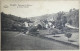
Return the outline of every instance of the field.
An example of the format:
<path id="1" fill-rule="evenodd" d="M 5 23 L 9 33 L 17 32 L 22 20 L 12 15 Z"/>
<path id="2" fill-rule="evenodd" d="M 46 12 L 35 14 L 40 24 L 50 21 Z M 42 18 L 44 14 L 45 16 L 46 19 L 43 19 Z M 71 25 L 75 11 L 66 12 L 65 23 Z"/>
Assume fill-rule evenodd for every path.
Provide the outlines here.
<path id="1" fill-rule="evenodd" d="M 23 33 L 16 32 L 10 31 L 2 31 L 1 38 L 1 49 L 4 50 L 75 50 L 79 48 L 68 45 L 58 42 L 54 41 L 55 40 L 50 40 L 37 37 L 23 34 Z"/>

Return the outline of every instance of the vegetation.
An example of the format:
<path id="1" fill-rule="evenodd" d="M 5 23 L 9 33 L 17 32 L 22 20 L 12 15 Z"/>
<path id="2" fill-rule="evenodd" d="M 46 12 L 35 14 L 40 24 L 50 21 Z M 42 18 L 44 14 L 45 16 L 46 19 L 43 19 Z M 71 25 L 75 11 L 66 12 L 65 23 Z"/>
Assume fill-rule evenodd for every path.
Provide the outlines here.
<path id="1" fill-rule="evenodd" d="M 54 35 L 55 36 L 57 34 L 63 33 L 58 29 L 54 28 L 50 28 L 49 33 Z"/>
<path id="2" fill-rule="evenodd" d="M 77 9 L 72 9 L 68 12 L 58 12 L 56 17 L 57 17 L 55 20 L 55 24 L 56 28 L 60 30 L 65 31 L 64 28 L 65 28 L 65 24 L 68 23 L 73 26 L 75 27 L 79 27 L 79 10 Z M 67 26 L 66 29 L 69 29 Z"/>
<path id="3" fill-rule="evenodd" d="M 48 24 L 48 21 L 53 18 L 53 20 L 51 22 L 53 25 L 50 25 L 53 26 L 54 24 L 55 28 L 61 30 L 63 32 L 69 30 L 69 28 L 64 25 L 67 23 L 68 23 L 73 26 L 78 28 L 79 26 L 79 10 L 77 9 L 70 9 L 70 11 L 68 12 L 61 12 L 61 11 L 55 14 L 49 14 L 51 15 L 47 14 L 49 15 L 43 15 L 39 17 L 38 20 L 40 20 L 41 25 L 38 25 L 39 30 L 40 29 L 43 28 L 41 29 L 46 29 L 46 26 L 44 25 Z M 6 14 L 2 12 L 1 15 L 1 24 L 2 30 L 14 30 L 11 28 L 16 27 L 20 27 L 21 26 L 22 28 L 23 26 L 23 22 L 25 22 L 25 21 L 29 23 L 29 22 L 34 21 L 35 21 L 35 19 L 37 19 L 36 17 L 34 20 L 31 20 L 27 18 L 23 18 L 9 14 Z M 46 19 L 49 18 L 51 19 Z M 51 26 L 49 26 L 49 27 L 50 27 Z M 19 26 L 19 25 L 20 25 L 20 26 Z"/>
<path id="4" fill-rule="evenodd" d="M 39 23 L 37 26 L 38 29 L 42 29 L 42 27 Z"/>
<path id="5" fill-rule="evenodd" d="M 36 26 L 30 26 L 28 30 L 29 30 L 30 35 L 34 35 L 36 36 L 40 33 L 36 30 L 38 30 L 38 27 Z"/>
<path id="6" fill-rule="evenodd" d="M 21 28 L 25 25 L 22 23 L 26 21 L 27 22 L 32 22 L 28 19 L 27 18 L 23 18 L 16 16 L 8 14 L 6 14 L 2 12 L 1 15 L 1 30 L 10 30 L 8 31 L 16 29 L 14 30 L 20 30 L 20 28 Z"/>
<path id="7" fill-rule="evenodd" d="M 71 33 L 67 33 L 65 35 L 68 39 L 69 42 L 69 38 L 73 35 Z"/>

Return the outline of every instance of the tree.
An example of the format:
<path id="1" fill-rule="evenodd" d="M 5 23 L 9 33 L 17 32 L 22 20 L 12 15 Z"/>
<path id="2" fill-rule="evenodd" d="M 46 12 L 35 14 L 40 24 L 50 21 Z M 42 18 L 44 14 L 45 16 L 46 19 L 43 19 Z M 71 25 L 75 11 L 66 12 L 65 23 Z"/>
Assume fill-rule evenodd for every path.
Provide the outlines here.
<path id="1" fill-rule="evenodd" d="M 62 22 L 60 21 L 56 21 L 55 23 L 55 27 L 60 30 L 61 28 L 62 30 Z"/>
<path id="2" fill-rule="evenodd" d="M 42 29 L 42 27 L 39 23 L 37 26 L 38 29 Z"/>
<path id="3" fill-rule="evenodd" d="M 74 9 L 71 9 L 67 15 L 68 23 L 70 23 L 72 26 L 79 27 L 79 9 L 72 8 Z"/>
<path id="4" fill-rule="evenodd" d="M 46 19 L 42 21 L 45 23 L 46 25 L 48 22 Z"/>
<path id="5" fill-rule="evenodd" d="M 71 25 L 72 25 L 72 21 L 71 19 L 67 22 Z"/>
<path id="6" fill-rule="evenodd" d="M 57 15 L 58 13 L 57 20 L 61 20 L 61 17 L 66 13 L 62 12 L 58 12 Z"/>
<path id="7" fill-rule="evenodd" d="M 71 39 L 72 34 L 71 33 L 67 33 L 64 35 L 68 38 L 68 42 L 70 37 Z"/>
<path id="8" fill-rule="evenodd" d="M 64 12 L 58 12 L 57 14 L 58 14 L 57 19 L 55 20 L 55 25 L 57 29 L 59 29 L 59 30 L 62 29 L 62 24 L 65 25 L 66 19 L 65 17 L 62 16 L 65 14 Z M 63 22 L 63 23 L 62 23 Z"/>
<path id="9" fill-rule="evenodd" d="M 63 16 L 62 19 L 62 24 L 64 28 L 66 23 L 67 23 L 67 19 L 66 16 Z"/>
<path id="10" fill-rule="evenodd" d="M 39 35 L 39 32 L 37 30 L 39 29 L 35 26 L 31 26 L 28 28 L 30 35 L 35 35 L 35 36 Z"/>
<path id="11" fill-rule="evenodd" d="M 54 35 L 54 38 L 56 34 L 57 34 L 62 32 L 58 29 L 54 28 L 50 28 L 49 33 Z"/>

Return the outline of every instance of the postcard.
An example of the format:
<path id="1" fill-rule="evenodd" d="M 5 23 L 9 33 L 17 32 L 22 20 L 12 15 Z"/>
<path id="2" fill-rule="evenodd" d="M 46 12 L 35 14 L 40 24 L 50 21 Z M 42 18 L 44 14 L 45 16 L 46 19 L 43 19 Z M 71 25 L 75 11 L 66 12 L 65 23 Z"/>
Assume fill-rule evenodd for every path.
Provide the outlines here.
<path id="1" fill-rule="evenodd" d="M 33 50 L 31 51 L 40 50 L 79 50 L 79 9 L 80 3 L 79 5 L 79 0 L 73 0 L 75 1 L 71 0 L 66 1 L 64 0 L 38 0 L 40 1 L 34 0 L 35 1 L 29 0 L 1 0 L 1 50 L 8 50 L 6 51 L 11 50 L 9 51 L 14 50 Z"/>

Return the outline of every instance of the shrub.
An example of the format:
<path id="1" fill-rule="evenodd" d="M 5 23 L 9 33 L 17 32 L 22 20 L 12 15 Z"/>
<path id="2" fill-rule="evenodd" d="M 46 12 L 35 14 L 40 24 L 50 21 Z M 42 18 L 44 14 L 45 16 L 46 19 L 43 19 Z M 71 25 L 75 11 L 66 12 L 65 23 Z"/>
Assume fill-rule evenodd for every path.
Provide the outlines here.
<path id="1" fill-rule="evenodd" d="M 38 29 L 42 29 L 42 27 L 39 23 L 37 26 Z"/>
<path id="2" fill-rule="evenodd" d="M 54 28 L 50 28 L 49 33 L 54 35 L 54 37 L 57 33 L 58 34 L 62 32 L 58 29 Z"/>
<path id="3" fill-rule="evenodd" d="M 64 35 L 68 38 L 68 42 L 70 37 L 71 39 L 72 34 L 71 33 L 67 33 Z"/>
<path id="4" fill-rule="evenodd" d="M 37 27 L 33 26 L 31 27 L 29 27 L 29 32 L 36 32 L 37 31 Z"/>

